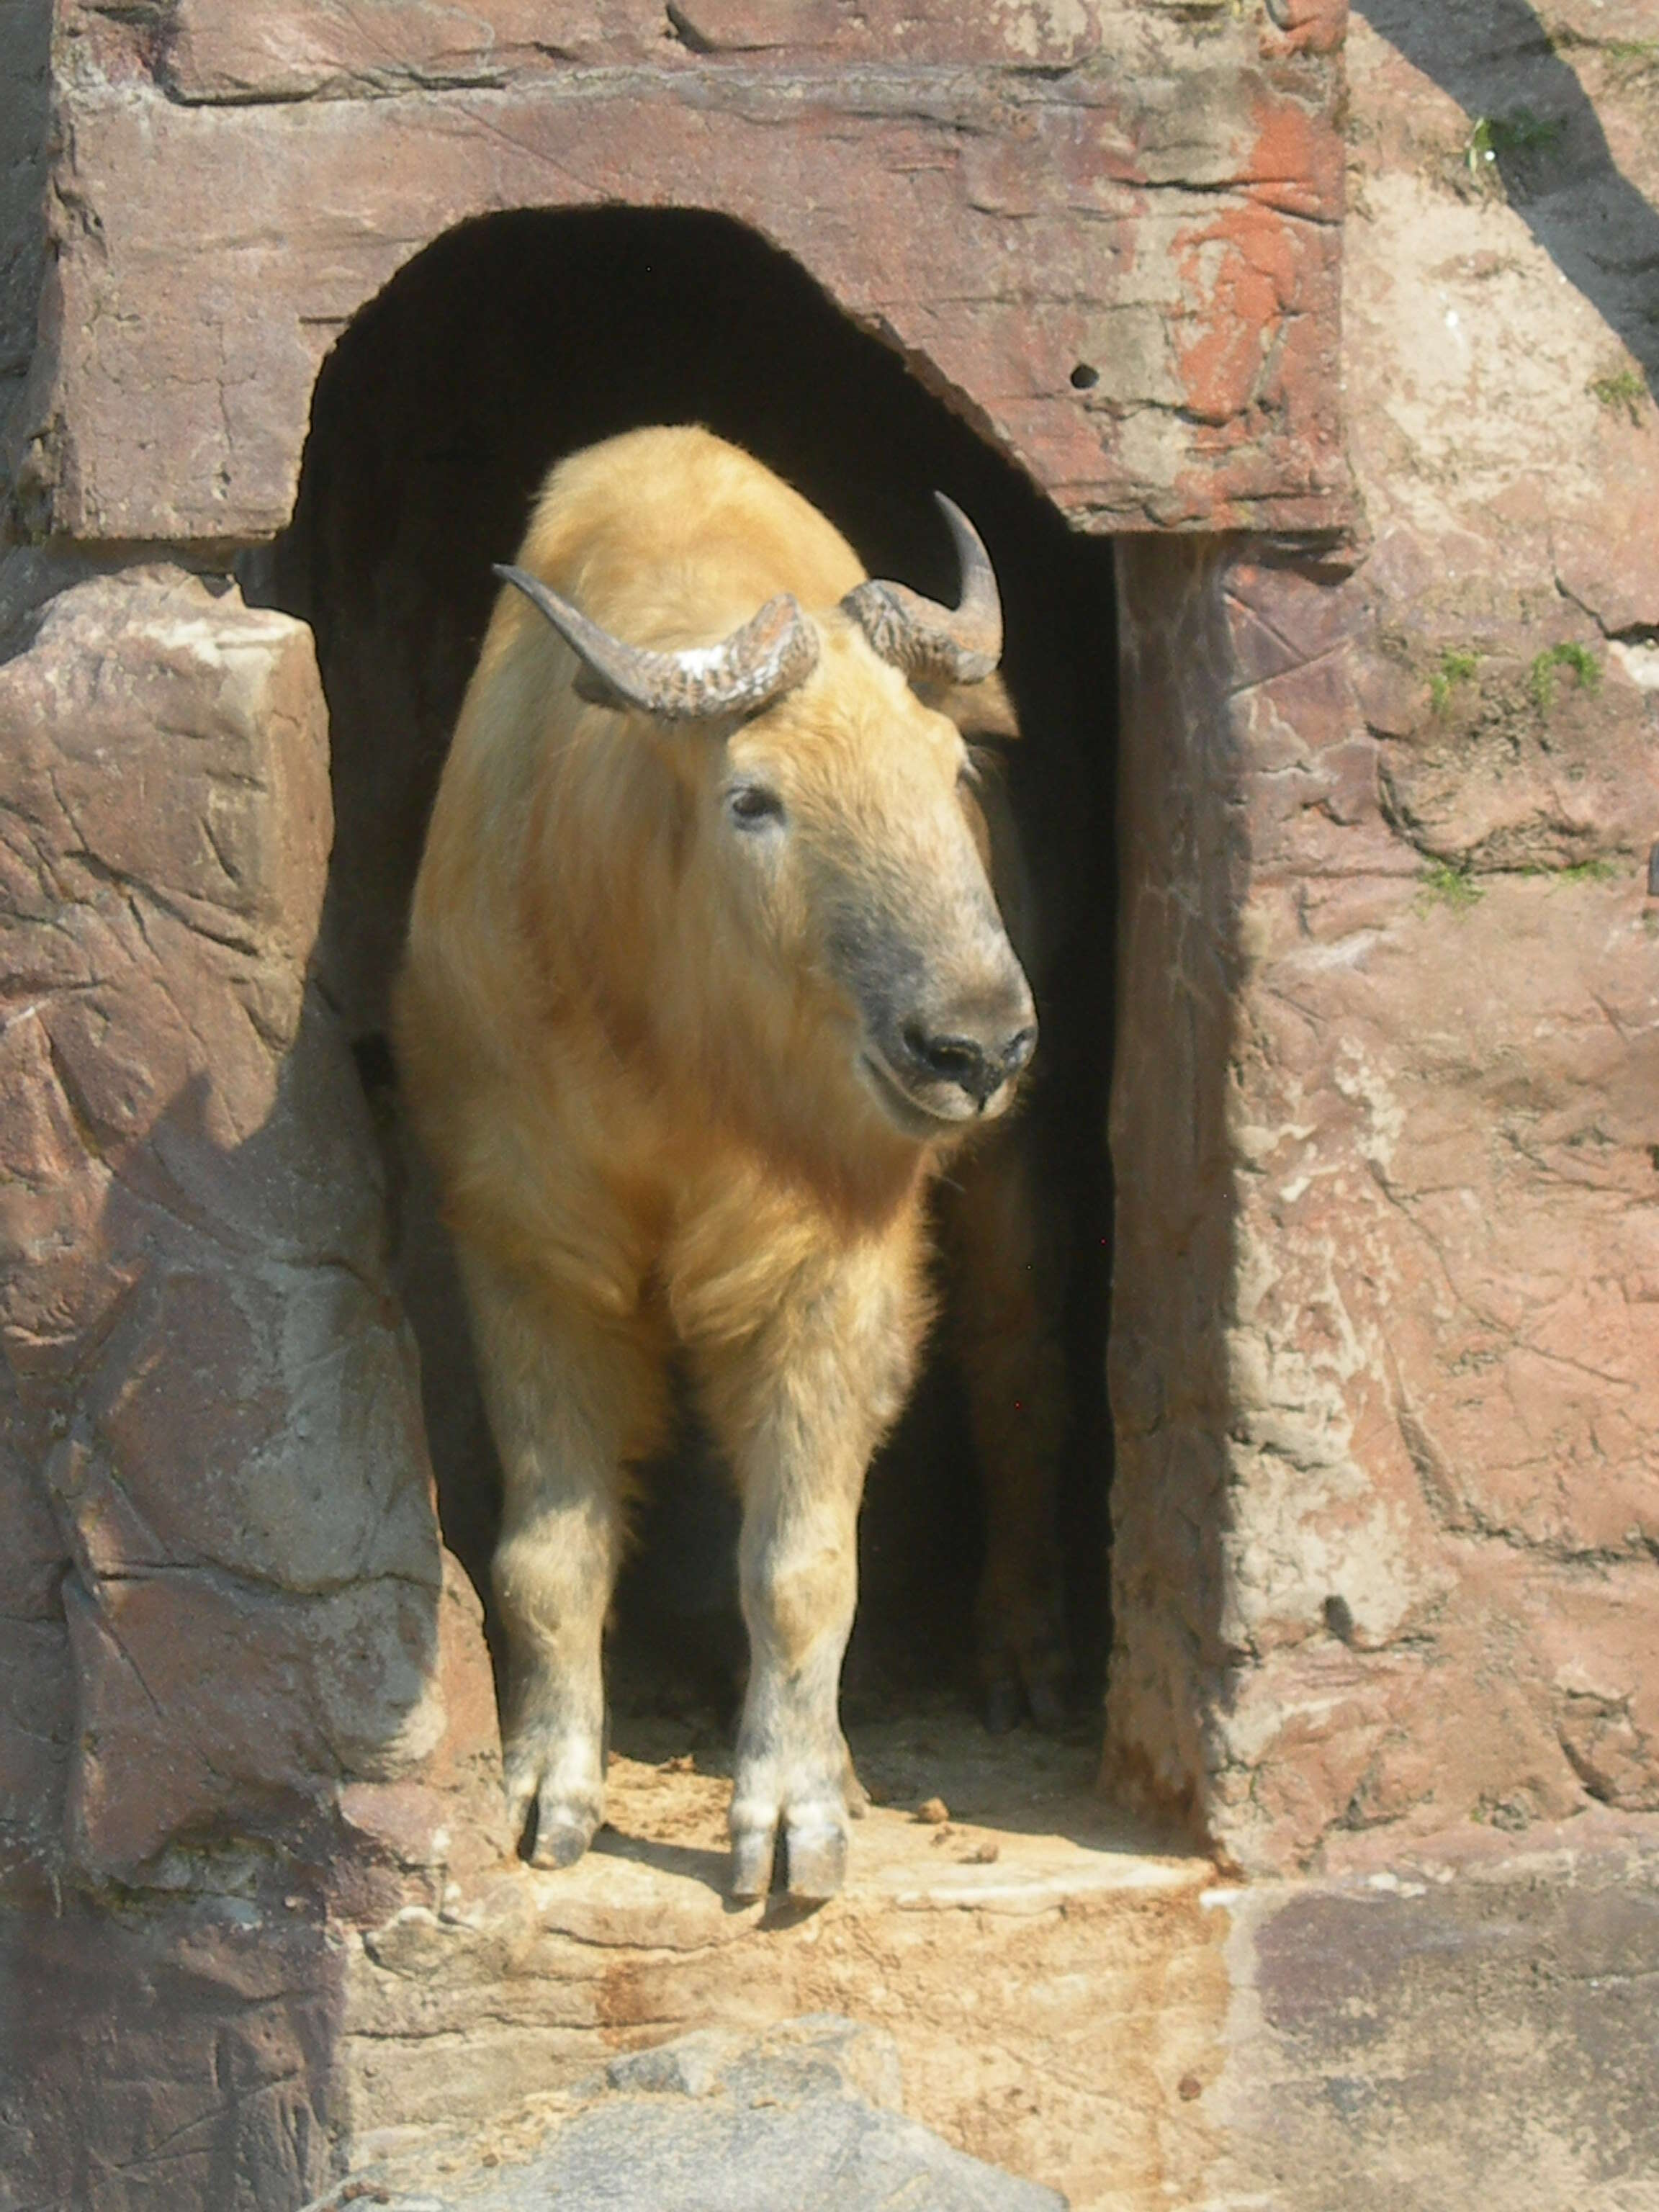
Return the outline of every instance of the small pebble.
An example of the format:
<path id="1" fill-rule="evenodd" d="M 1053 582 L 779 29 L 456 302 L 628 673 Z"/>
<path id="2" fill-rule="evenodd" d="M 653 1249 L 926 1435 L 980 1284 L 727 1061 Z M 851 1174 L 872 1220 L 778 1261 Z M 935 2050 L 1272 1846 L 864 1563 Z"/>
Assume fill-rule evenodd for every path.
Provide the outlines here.
<path id="1" fill-rule="evenodd" d="M 915 1817 L 919 1822 L 936 1826 L 945 1824 L 950 1819 L 949 1808 L 941 1798 L 934 1796 L 923 1802 L 917 1807 Z"/>
<path id="2" fill-rule="evenodd" d="M 966 1862 L 970 1863 L 988 1864 L 996 1863 L 1000 1856 L 1000 1845 L 994 1842 L 988 1841 L 981 1844 L 968 1855 Z"/>
<path id="3" fill-rule="evenodd" d="M 686 1773 L 695 1771 L 695 1756 L 690 1753 L 673 1755 L 663 1761 L 659 1771 L 673 1773 Z"/>

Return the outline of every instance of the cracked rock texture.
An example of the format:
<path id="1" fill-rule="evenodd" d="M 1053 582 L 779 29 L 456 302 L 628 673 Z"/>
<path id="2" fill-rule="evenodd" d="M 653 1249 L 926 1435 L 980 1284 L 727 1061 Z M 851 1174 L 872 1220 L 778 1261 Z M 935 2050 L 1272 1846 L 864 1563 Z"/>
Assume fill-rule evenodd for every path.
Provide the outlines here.
<path id="1" fill-rule="evenodd" d="M 617 203 L 719 207 L 800 258 L 851 315 L 881 334 L 1074 514 L 1098 527 L 1321 523 L 1344 492 L 1334 384 L 1341 178 L 1334 131 L 1340 0 L 1288 9 L 1289 27 L 1206 9 L 1200 29 L 1177 10 L 1126 4 L 837 7 L 823 0 L 708 0 L 665 11 L 657 0 L 495 0 L 481 9 L 178 0 L 135 9 L 57 0 L 56 70 L 72 126 L 52 165 L 53 258 L 31 404 L 17 431 L 31 511 L 44 530 L 116 539 L 221 541 L 274 533 L 291 514 L 312 386 L 333 337 L 414 252 L 463 221 L 507 209 Z"/>
<path id="2" fill-rule="evenodd" d="M 1115 1771 L 1188 1802 L 1238 1861 L 1257 1869 L 1376 1863 L 1417 1833 L 1475 1821 L 1516 1833 L 1599 1802 L 1637 1814 L 1659 1808 L 1659 906 L 1644 894 L 1659 820 L 1659 426 L 1650 295 L 1619 274 L 1659 245 L 1659 69 L 1596 10 L 1562 15 L 1553 48 L 1503 7 L 1474 8 L 1455 29 L 1402 3 L 1354 24 L 1345 359 L 1350 436 L 1367 523 L 1351 555 L 1127 549 L 1126 931 L 1115 1140 L 1121 1181 L 1113 1390 L 1122 1449 L 1115 1504 L 1120 1642 L 1110 1704 Z M 1525 154 L 1485 164 L 1472 117 L 1516 117 Z M 1594 299 L 1561 281 L 1589 257 L 1613 273 Z"/>
<path id="3" fill-rule="evenodd" d="M 0 1746 L 0 1838 L 11 1855 L 79 1875 L 126 1879 L 197 1832 L 286 1826 L 356 1784 L 391 1784 L 438 1752 L 445 1734 L 443 1650 L 477 1639 L 460 1594 L 443 1583 L 409 1340 L 381 1275 L 380 1208 L 364 1108 L 347 1056 L 305 982 L 330 842 L 325 720 L 307 631 L 173 568 L 144 568 L 70 583 L 32 611 L 33 592 L 64 579 L 21 552 L 9 562 L 15 651 L 0 665 L 0 832 L 6 922 L 0 938 L 0 1151 L 6 1175 L 0 1237 L 9 1483 L 3 1493 L 0 1619 L 13 1723 Z"/>
<path id="4" fill-rule="evenodd" d="M 49 107 L 50 12 L 36 0 L 0 0 L 0 51 L 7 58 L 0 78 L 0 501 L 9 494 L 8 418 L 21 404 L 34 352 L 47 250 L 46 170 Z"/>
<path id="5" fill-rule="evenodd" d="M 340 2031 L 339 1962 L 319 1914 L 296 1896 L 262 1910 L 252 1895 L 220 1893 L 94 1903 L 71 1892 L 33 1910 L 0 1912 L 0 2204 L 60 2212 L 291 2212 L 329 2182 L 346 2112 L 334 2062 Z"/>
<path id="6" fill-rule="evenodd" d="M 1659 1863 L 1640 1825 L 1597 1813 L 1515 1842 L 1468 1828 L 1443 1857 L 1399 1854 L 1398 1870 L 1358 1880 L 1259 1884 L 1237 1898 L 1226 1949 L 1233 1995 L 1226 2075 L 1205 2101 L 1218 2151 L 1193 2202 L 1235 2212 L 1319 2212 L 1352 2203 L 1372 2212 L 1431 2212 L 1484 2200 L 1510 2212 L 1648 2212 L 1659 2169 L 1659 2116 L 1652 2094 L 1653 1985 L 1659 1962 Z"/>

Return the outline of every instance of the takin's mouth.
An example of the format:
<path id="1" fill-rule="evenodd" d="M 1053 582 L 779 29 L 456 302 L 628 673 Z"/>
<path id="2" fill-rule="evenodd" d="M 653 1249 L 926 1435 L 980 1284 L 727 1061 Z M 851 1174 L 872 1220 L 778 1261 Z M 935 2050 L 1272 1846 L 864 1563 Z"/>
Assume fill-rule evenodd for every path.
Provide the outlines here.
<path id="1" fill-rule="evenodd" d="M 975 1108 L 964 1094 L 958 1094 L 960 1103 L 947 1111 L 933 1108 L 904 1087 L 877 1051 L 867 1047 L 860 1054 L 857 1066 L 887 1118 L 903 1133 L 916 1140 L 937 1141 L 947 1136 L 963 1133 L 967 1126 L 998 1116 L 1007 1102 L 1012 1086 L 1006 1082 L 987 1102 L 983 1110 Z"/>

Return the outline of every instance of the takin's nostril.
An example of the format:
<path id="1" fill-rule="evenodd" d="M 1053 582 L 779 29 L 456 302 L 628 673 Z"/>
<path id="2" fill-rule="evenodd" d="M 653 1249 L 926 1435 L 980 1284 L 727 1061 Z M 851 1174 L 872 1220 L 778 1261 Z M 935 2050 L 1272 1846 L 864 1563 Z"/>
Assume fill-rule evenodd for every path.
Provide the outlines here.
<path id="1" fill-rule="evenodd" d="M 1035 1052 L 1038 1033 L 1036 1024 L 1030 1024 L 1018 1032 L 1004 1048 L 1001 1055 L 1001 1066 L 1006 1076 L 1017 1075 L 1029 1064 Z"/>
<path id="2" fill-rule="evenodd" d="M 958 1085 L 981 1105 L 1003 1079 L 1001 1071 L 973 1039 L 960 1036 L 933 1036 L 912 1023 L 903 1031 L 903 1042 L 914 1063 L 933 1079 Z"/>

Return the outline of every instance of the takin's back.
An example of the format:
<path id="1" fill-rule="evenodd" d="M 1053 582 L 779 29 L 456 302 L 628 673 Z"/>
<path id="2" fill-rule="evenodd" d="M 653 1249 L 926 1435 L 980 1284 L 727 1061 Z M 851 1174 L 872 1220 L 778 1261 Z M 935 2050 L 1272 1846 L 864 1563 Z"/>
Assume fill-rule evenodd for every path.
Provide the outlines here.
<path id="1" fill-rule="evenodd" d="M 624 434 L 569 458 L 554 469 L 535 507 L 524 544 L 522 562 L 618 635 L 665 648 L 722 636 L 778 592 L 790 592 L 808 609 L 831 609 L 865 574 L 857 556 L 836 528 L 799 494 L 745 452 L 696 427 L 653 427 Z"/>

